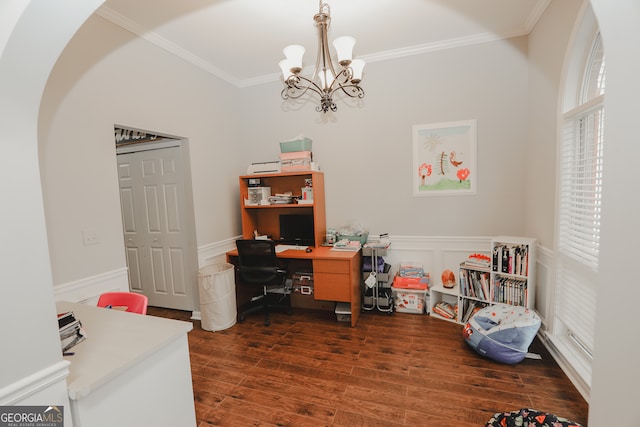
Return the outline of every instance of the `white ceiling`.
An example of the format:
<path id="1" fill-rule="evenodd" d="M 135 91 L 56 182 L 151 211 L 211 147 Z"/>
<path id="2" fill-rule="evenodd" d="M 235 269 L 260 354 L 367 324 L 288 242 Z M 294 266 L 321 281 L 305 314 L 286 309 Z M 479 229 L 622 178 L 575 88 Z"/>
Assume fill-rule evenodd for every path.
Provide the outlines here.
<path id="1" fill-rule="evenodd" d="M 289 44 L 301 44 L 306 47 L 305 66 L 314 65 L 317 51 L 317 35 L 313 19 L 319 8 L 319 0 L 107 0 L 97 14 L 233 84 L 242 87 L 279 79 L 278 62 L 283 59 L 282 48 Z M 528 34 L 551 0 L 326 0 L 331 9 L 330 41 L 340 36 L 351 35 L 357 39 L 353 55 L 370 63 L 414 54 Z"/>

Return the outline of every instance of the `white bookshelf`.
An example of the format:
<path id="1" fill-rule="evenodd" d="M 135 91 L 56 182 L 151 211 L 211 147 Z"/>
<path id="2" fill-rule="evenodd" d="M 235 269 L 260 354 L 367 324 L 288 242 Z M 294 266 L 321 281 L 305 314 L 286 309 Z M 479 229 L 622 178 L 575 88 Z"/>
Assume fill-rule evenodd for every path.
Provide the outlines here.
<path id="1" fill-rule="evenodd" d="M 489 253 L 491 257 L 491 263 L 489 267 L 471 267 L 461 263 L 458 273 L 458 285 L 453 288 L 446 288 L 439 282 L 431 288 L 430 309 L 431 316 L 459 323 L 466 323 L 474 308 L 498 304 L 525 306 L 533 310 L 535 298 L 536 239 L 508 236 L 499 236 L 492 239 Z M 443 301 L 457 306 L 457 317 L 453 319 L 448 319 L 434 312 L 434 306 Z"/>

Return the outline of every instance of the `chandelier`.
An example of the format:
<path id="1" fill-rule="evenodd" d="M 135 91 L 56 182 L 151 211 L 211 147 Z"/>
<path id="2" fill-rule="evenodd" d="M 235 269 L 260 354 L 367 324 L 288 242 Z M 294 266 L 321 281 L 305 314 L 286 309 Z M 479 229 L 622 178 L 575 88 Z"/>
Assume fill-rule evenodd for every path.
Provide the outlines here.
<path id="1" fill-rule="evenodd" d="M 326 113 L 330 110 L 335 113 L 337 107 L 333 99 L 335 92 L 341 92 L 353 98 L 364 98 L 364 91 L 359 85 L 362 78 L 362 72 L 365 64 L 364 60 L 352 59 L 352 51 L 356 41 L 355 38 L 346 36 L 335 39 L 333 43 L 340 68 L 336 69 L 333 64 L 329 49 L 327 35 L 331 18 L 329 5 L 319 0 L 319 11 L 313 18 L 318 29 L 318 48 L 316 64 L 314 71 L 310 78 L 301 75 L 302 67 L 302 58 L 305 51 L 304 47 L 300 45 L 290 45 L 284 48 L 283 52 L 287 58 L 279 63 L 286 87 L 280 92 L 283 99 L 297 99 L 309 92 L 317 94 L 320 98 L 320 105 L 316 106 L 316 111 Z"/>

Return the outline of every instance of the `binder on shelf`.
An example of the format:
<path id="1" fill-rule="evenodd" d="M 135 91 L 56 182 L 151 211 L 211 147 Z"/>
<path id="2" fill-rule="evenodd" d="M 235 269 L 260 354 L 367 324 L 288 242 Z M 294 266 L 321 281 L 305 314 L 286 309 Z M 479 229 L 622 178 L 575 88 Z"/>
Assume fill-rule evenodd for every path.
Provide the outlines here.
<path id="1" fill-rule="evenodd" d="M 505 244 L 501 248 L 502 255 L 501 260 L 501 270 L 504 274 L 509 272 L 509 251 Z"/>

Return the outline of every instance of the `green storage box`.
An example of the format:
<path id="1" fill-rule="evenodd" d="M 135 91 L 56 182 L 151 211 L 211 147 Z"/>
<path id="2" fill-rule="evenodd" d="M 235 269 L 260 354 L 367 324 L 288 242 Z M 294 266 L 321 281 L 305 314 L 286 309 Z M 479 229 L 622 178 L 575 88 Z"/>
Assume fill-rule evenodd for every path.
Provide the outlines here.
<path id="1" fill-rule="evenodd" d="M 363 234 L 355 235 L 350 235 L 338 234 L 338 240 L 347 239 L 350 241 L 359 241 L 363 245 L 367 242 L 368 236 L 369 233 L 361 233 Z"/>
<path id="2" fill-rule="evenodd" d="M 312 140 L 307 137 L 293 140 L 285 141 L 280 142 L 280 148 L 282 153 L 285 153 L 301 151 L 312 151 Z"/>

